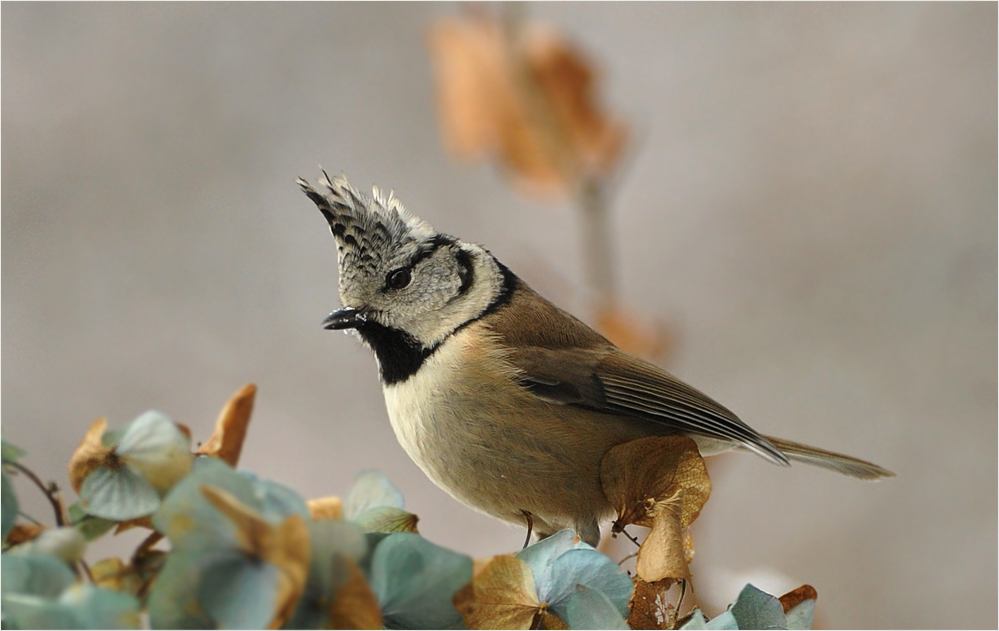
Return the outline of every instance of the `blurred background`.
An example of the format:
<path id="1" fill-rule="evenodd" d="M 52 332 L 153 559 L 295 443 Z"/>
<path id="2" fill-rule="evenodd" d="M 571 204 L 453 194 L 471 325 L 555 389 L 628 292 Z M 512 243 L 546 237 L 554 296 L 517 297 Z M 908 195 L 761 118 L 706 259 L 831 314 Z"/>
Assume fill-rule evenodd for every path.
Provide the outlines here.
<path id="1" fill-rule="evenodd" d="M 806 581 L 818 588 L 818 624 L 834 627 L 995 627 L 997 623 L 997 10 L 996 4 L 558 4 L 524 5 L 525 18 L 545 22 L 579 47 L 600 75 L 600 105 L 628 124 L 628 142 L 606 194 L 618 303 L 639 322 L 664 322 L 670 342 L 658 362 L 723 403 L 760 431 L 864 457 L 897 472 L 896 479 L 870 485 L 800 466 L 788 471 L 741 453 L 712 460 L 713 494 L 695 528 L 694 589 L 714 614 L 749 580 L 777 595 Z M 44 477 L 66 482 L 66 461 L 95 417 L 120 427 L 148 408 L 158 408 L 205 438 L 226 398 L 248 381 L 258 384 L 257 406 L 240 465 L 313 497 L 344 492 L 360 469 L 379 468 L 401 488 L 426 538 L 478 557 L 519 549 L 524 532 L 468 510 L 433 486 L 398 446 L 388 423 L 372 357 L 354 339 L 320 329 L 320 320 L 337 306 L 334 244 L 324 220 L 294 184 L 294 177 L 345 171 L 357 187 L 393 186 L 408 208 L 446 232 L 481 243 L 557 304 L 593 322 L 577 204 L 570 198 L 544 200 L 524 195 L 494 163 L 454 161 L 441 139 L 436 75 L 427 36 L 438 21 L 466 10 L 453 4 L 4 4 L 2 8 L 2 421 L 4 438 L 28 450 L 27 464 Z M 18 493 L 34 516 L 51 520 L 45 503 L 20 479 Z"/>

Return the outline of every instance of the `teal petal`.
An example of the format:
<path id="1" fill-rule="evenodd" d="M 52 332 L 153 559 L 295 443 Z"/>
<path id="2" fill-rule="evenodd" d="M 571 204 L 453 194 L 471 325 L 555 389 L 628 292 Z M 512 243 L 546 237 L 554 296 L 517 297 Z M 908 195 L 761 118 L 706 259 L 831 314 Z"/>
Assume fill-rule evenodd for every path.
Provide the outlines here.
<path id="1" fill-rule="evenodd" d="M 740 629 L 786 629 L 787 622 L 782 606 L 777 598 L 762 591 L 748 583 L 739 595 L 736 601 L 730 609 L 738 624 Z"/>
<path id="2" fill-rule="evenodd" d="M 115 521 L 97 517 L 86 513 L 79 502 L 69 505 L 68 511 L 69 519 L 72 524 L 84 537 L 88 541 L 92 541 L 100 537 L 105 534 L 117 524 Z"/>
<path id="3" fill-rule="evenodd" d="M 15 524 L 19 509 L 19 504 L 12 484 L 6 472 L 2 472 L 2 487 L 0 487 L 0 504 L 3 504 L 0 508 L 0 539 L 5 540 L 7 536 Z"/>
<path id="4" fill-rule="evenodd" d="M 114 470 L 103 465 L 90 473 L 84 481 L 80 492 L 81 504 L 86 512 L 92 515 L 115 521 L 122 521 L 152 514 L 160 505 L 160 497 L 155 488 L 138 474 L 127 467 L 122 466 Z"/>
<path id="5" fill-rule="evenodd" d="M 403 509 L 403 496 L 398 490 L 379 470 L 366 470 L 357 474 L 344 502 L 344 517 L 348 520 L 352 520 L 363 513 L 375 507 L 389 507 Z"/>
<path id="6" fill-rule="evenodd" d="M 288 629 L 317 629 L 329 627 L 329 607 L 336 590 L 349 578 L 343 559 L 348 558 L 357 564 L 368 552 L 368 544 L 364 532 L 354 523 L 338 520 L 320 520 L 309 522 L 311 552 L 309 574 L 302 596 L 291 619 L 285 624 Z"/>
<path id="7" fill-rule="evenodd" d="M 706 618 L 699 608 L 695 608 L 692 612 L 688 621 L 680 627 L 681 631 L 689 630 L 690 631 L 702 631 L 707 629 L 706 622 Z"/>
<path id="8" fill-rule="evenodd" d="M 797 631 L 812 629 L 814 619 L 815 601 L 810 599 L 801 602 L 786 613 L 787 629 Z"/>
<path id="9" fill-rule="evenodd" d="M 274 523 L 281 522 L 289 516 L 295 514 L 307 520 L 311 519 L 309 509 L 304 499 L 292 489 L 272 481 L 259 479 L 254 475 L 240 470 L 239 475 L 247 475 L 254 483 L 253 489 L 256 500 L 254 506 L 265 518 Z"/>
<path id="10" fill-rule="evenodd" d="M 68 589 L 59 599 L 59 604 L 72 612 L 77 622 L 75 629 L 139 629 L 139 602 L 133 595 L 103 589 L 87 584 L 80 584 Z"/>
<path id="11" fill-rule="evenodd" d="M 451 551 L 431 543 L 416 534 L 396 533 L 389 536 L 379 543 L 372 556 L 371 565 L 370 584 L 381 606 L 385 627 L 392 629 L 436 629 L 451 628 L 462 623 L 462 618 L 453 605 L 453 598 L 457 591 L 469 583 L 472 577 L 472 558 Z"/>
<path id="12" fill-rule="evenodd" d="M 227 558 L 237 553 L 227 550 L 216 549 L 209 551 L 184 552 L 175 550 L 168 553 L 166 562 L 152 586 L 146 604 L 152 629 L 209 629 L 215 627 L 215 623 L 198 601 L 198 594 L 201 577 L 205 569 L 218 560 Z"/>
<path id="13" fill-rule="evenodd" d="M 618 565 L 605 555 L 589 547 L 585 549 L 574 549 L 566 552 L 557 558 L 551 566 L 551 581 L 546 584 L 536 582 L 540 602 L 548 602 L 553 610 L 564 618 L 568 600 L 576 594 L 578 585 L 594 589 L 605 595 L 623 617 L 628 614 L 628 606 L 633 589 L 633 582 L 627 574 L 621 571 Z"/>
<path id="14" fill-rule="evenodd" d="M 736 630 L 740 628 L 736 619 L 729 609 L 706 623 L 705 628 L 709 630 L 726 631 Z"/>
<path id="15" fill-rule="evenodd" d="M 611 602 L 602 592 L 584 585 L 577 585 L 576 592 L 568 599 L 565 609 L 564 621 L 570 629 L 601 629 L 628 630 L 629 626 L 616 605 Z"/>
<path id="16" fill-rule="evenodd" d="M 8 554 L 19 556 L 26 555 L 45 555 L 57 558 L 64 563 L 71 565 L 76 563 L 81 559 L 86 548 L 86 541 L 83 535 L 73 527 L 61 527 L 46 530 L 33 540 L 16 547 Z"/>
<path id="17" fill-rule="evenodd" d="M 276 613 L 276 600 L 280 571 L 269 563 L 251 559 L 243 555 L 235 555 L 212 564 L 203 574 L 198 591 L 198 599 L 202 607 L 221 629 L 266 629 Z"/>
<path id="18" fill-rule="evenodd" d="M 75 581 L 75 575 L 66 564 L 54 557 L 46 555 L 20 555 L 4 554 L 0 566 L 0 583 L 4 598 L 11 594 L 23 594 L 42 597 L 54 598 L 60 594 Z"/>
<path id="19" fill-rule="evenodd" d="M 2 599 L 3 628 L 26 629 L 75 629 L 80 627 L 79 622 L 73 612 L 53 599 L 23 594 L 5 594 Z"/>
<path id="20" fill-rule="evenodd" d="M 382 532 L 387 533 L 404 532 L 415 533 L 418 519 L 414 514 L 398 508 L 386 506 L 380 506 L 366 510 L 352 520 L 367 532 Z"/>
<path id="21" fill-rule="evenodd" d="M 129 467 L 138 473 L 160 492 L 164 493 L 191 471 L 193 457 L 190 451 L 190 439 L 167 417 L 158 411 L 146 411 L 126 427 L 115 451 Z"/>
<path id="22" fill-rule="evenodd" d="M 175 548 L 189 551 L 212 550 L 225 545 L 233 546 L 237 544 L 235 528 L 231 521 L 210 504 L 201 491 L 202 486 L 209 485 L 224 490 L 249 507 L 255 509 L 257 502 L 251 480 L 234 472 L 225 462 L 209 457 L 196 459 L 192 473 L 176 485 L 163 501 L 163 505 L 152 518 L 157 529 L 168 537 Z"/>
<path id="23" fill-rule="evenodd" d="M 552 565 L 558 557 L 570 550 L 577 549 L 594 549 L 582 541 L 574 531 L 565 529 L 531 545 L 519 552 L 515 555 L 527 564 L 531 569 L 537 585 L 550 584 L 553 579 L 551 575 Z"/>

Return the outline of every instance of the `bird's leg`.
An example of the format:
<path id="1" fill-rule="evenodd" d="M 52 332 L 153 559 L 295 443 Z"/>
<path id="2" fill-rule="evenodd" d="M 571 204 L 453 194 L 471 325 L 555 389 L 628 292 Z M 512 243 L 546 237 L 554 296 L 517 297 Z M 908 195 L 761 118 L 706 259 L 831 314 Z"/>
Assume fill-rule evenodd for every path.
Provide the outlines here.
<path id="1" fill-rule="evenodd" d="M 527 525 L 527 533 L 523 547 L 524 548 L 528 547 L 531 541 L 531 537 L 533 533 L 533 516 L 531 512 L 522 509 L 521 512 L 524 517 L 525 517 Z"/>

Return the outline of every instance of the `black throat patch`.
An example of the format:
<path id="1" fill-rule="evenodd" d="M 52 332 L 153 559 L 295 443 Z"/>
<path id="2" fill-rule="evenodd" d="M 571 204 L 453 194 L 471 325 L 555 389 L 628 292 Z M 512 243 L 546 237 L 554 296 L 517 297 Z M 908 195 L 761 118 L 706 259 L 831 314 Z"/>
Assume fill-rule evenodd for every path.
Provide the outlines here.
<path id="1" fill-rule="evenodd" d="M 403 331 L 387 327 L 375 322 L 369 321 L 357 326 L 357 331 L 366 344 L 372 349 L 378 361 L 381 379 L 384 385 L 390 385 L 402 382 L 417 372 L 423 362 L 437 349 L 423 347 L 416 338 Z"/>
<path id="2" fill-rule="evenodd" d="M 432 347 L 425 347 L 413 336 L 403 331 L 385 326 L 371 320 L 359 324 L 356 329 L 364 342 L 371 348 L 377 358 L 382 382 L 386 386 L 403 382 L 416 373 L 427 359 L 450 337 L 470 324 L 508 304 L 519 280 L 510 270 L 497 261 L 503 277 L 503 284 L 499 293 L 482 313 L 459 326 L 440 342 Z M 469 283 L 472 279 L 469 268 Z"/>

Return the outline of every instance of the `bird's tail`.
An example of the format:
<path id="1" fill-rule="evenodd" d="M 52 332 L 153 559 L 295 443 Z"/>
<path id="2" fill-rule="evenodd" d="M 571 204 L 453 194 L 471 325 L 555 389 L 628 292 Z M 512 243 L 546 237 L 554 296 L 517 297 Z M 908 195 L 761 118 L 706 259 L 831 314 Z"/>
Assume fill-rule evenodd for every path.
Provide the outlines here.
<path id="1" fill-rule="evenodd" d="M 765 437 L 791 460 L 823 468 L 856 478 L 867 480 L 876 480 L 887 477 L 895 477 L 894 473 L 870 462 L 782 439 L 771 437 Z"/>

